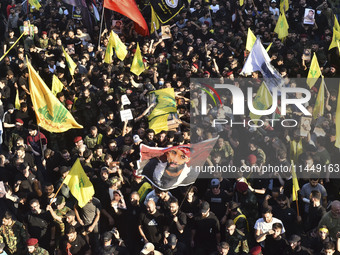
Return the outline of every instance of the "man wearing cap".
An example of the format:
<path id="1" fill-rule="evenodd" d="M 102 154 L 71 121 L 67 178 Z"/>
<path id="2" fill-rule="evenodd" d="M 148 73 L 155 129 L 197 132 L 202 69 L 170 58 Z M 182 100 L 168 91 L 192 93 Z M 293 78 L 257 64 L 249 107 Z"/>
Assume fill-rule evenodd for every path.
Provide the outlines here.
<path id="1" fill-rule="evenodd" d="M 252 248 L 249 253 L 251 255 L 263 255 L 261 246 L 256 246 Z"/>
<path id="2" fill-rule="evenodd" d="M 84 145 L 84 142 L 82 137 L 80 136 L 78 136 L 74 138 L 73 141 L 75 145 L 75 146 L 72 150 L 72 155 L 82 155 L 83 151 L 86 147 L 86 145 Z M 80 153 L 81 151 L 81 154 Z"/>
<path id="3" fill-rule="evenodd" d="M 294 234 L 293 236 L 292 234 L 288 240 L 289 246 L 286 248 L 285 255 L 311 255 L 312 253 L 306 248 L 302 246 L 301 245 L 301 237 L 297 235 Z"/>
<path id="4" fill-rule="evenodd" d="M 102 240 L 103 238 L 103 243 L 101 247 L 100 248 L 100 254 L 107 255 L 112 255 L 110 254 L 118 255 L 122 255 L 129 254 L 127 249 L 124 244 L 124 242 L 120 237 L 119 233 L 116 229 L 112 229 L 114 230 L 106 232 L 103 235 Z"/>
<path id="5" fill-rule="evenodd" d="M 146 243 L 140 253 L 142 255 L 163 255 L 162 253 L 156 250 L 155 251 L 155 246 L 151 243 Z"/>
<path id="6" fill-rule="evenodd" d="M 49 252 L 46 250 L 40 247 L 39 248 L 38 239 L 34 238 L 31 238 L 26 241 L 27 246 L 28 254 L 37 255 L 49 255 Z"/>
<path id="7" fill-rule="evenodd" d="M 61 196 L 57 196 L 55 200 L 56 210 L 53 210 L 52 206 L 51 205 L 47 205 L 47 209 L 46 210 L 50 212 L 55 221 L 59 225 L 59 229 L 62 236 L 63 235 L 65 230 L 65 226 L 63 222 L 63 220 L 68 212 L 71 210 L 70 208 L 66 206 L 66 204 L 65 197 Z"/>
<path id="8" fill-rule="evenodd" d="M 210 207 L 208 202 L 203 201 L 200 207 L 200 214 L 194 218 L 193 226 L 191 234 L 191 247 L 195 249 L 195 254 L 201 255 L 208 254 L 212 253 L 212 252 L 216 251 L 217 243 L 219 243 L 221 238 L 220 231 L 220 225 L 219 221 L 213 212 L 210 212 Z"/>
<path id="9" fill-rule="evenodd" d="M 231 218 L 234 222 L 236 226 L 237 229 L 246 234 L 248 234 L 250 229 L 249 230 L 249 226 L 247 218 L 242 212 L 240 208 L 239 209 L 240 204 L 233 201 L 231 201 L 230 203 L 229 201 L 228 212 Z"/>
<path id="10" fill-rule="evenodd" d="M 164 255 L 183 255 L 187 254 L 187 250 L 185 244 L 181 242 L 178 242 L 178 240 L 175 234 L 170 234 L 167 239 L 167 243 L 164 248 Z"/>
<path id="11" fill-rule="evenodd" d="M 8 148 L 11 153 L 12 150 L 14 146 L 15 148 L 15 143 L 18 138 L 21 137 L 25 139 L 26 139 L 28 135 L 28 131 L 23 127 L 24 123 L 22 119 L 16 119 L 15 122 L 15 127 L 9 138 L 8 143 Z"/>
<path id="12" fill-rule="evenodd" d="M 336 239 L 337 234 L 340 230 L 340 201 L 336 200 L 331 203 L 331 210 L 324 215 L 321 219 L 319 223 L 318 228 L 319 228 L 323 225 L 327 226 L 331 238 Z"/>
<path id="13" fill-rule="evenodd" d="M 218 219 L 221 220 L 224 216 L 226 213 L 226 208 L 225 204 L 229 202 L 231 198 L 227 193 L 227 192 L 221 189 L 220 186 L 220 181 L 217 179 L 212 179 L 210 185 L 211 189 L 206 193 L 205 198 L 206 201 L 209 202 L 211 211 L 215 214 Z"/>
<path id="14" fill-rule="evenodd" d="M 2 219 L 2 224 L 0 227 L 0 243 L 5 244 L 5 251 L 11 254 L 21 255 L 25 254 L 26 246 L 25 242 L 27 239 L 27 231 L 24 225 L 18 221 L 14 220 L 13 221 L 12 214 L 8 211 L 6 211 Z"/>

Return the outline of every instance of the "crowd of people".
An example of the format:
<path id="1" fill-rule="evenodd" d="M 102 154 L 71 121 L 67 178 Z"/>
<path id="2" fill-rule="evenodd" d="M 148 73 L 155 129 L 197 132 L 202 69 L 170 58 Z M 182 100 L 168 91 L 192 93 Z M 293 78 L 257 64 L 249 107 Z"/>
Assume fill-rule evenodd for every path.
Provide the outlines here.
<path id="1" fill-rule="evenodd" d="M 184 0 L 184 7 L 171 21 L 171 39 L 163 39 L 159 30 L 145 37 L 138 35 L 134 29 L 133 22 L 118 13 L 105 9 L 102 27 L 93 5 L 101 15 L 103 1 L 88 1 L 89 17 L 85 23 L 85 14 L 62 1 L 41 0 L 39 10 L 20 0 L 1 0 L 0 5 L 0 55 L 7 54 L 0 62 L 0 116 L 2 120 L 0 166 L 0 254 L 70 254 L 74 255 L 151 254 L 201 255 L 251 254 L 255 255 L 322 254 L 340 254 L 340 181 L 313 173 L 309 178 L 299 178 L 300 189 L 297 200 L 293 199 L 293 182 L 291 173 L 277 173 L 265 178 L 259 173 L 229 178 L 227 174 L 215 173 L 209 178 L 200 178 L 192 185 L 169 190 L 162 190 L 147 184 L 148 180 L 136 174 L 141 143 L 151 147 L 168 147 L 196 143 L 219 136 L 206 165 L 255 166 L 259 169 L 267 164 L 290 166 L 290 161 L 312 171 L 315 165 L 330 165 L 335 169 L 339 168 L 339 149 L 335 147 L 336 130 L 335 123 L 338 89 L 338 81 L 326 90 L 324 115 L 312 121 L 306 135 L 301 135 L 298 128 L 284 128 L 279 125 L 269 125 L 256 129 L 226 124 L 218 128 L 211 128 L 211 120 L 217 116 L 242 121 L 249 116 L 233 116 L 231 110 L 233 102 L 230 96 L 222 96 L 223 105 L 211 108 L 207 117 L 196 116 L 191 110 L 199 107 L 200 92 L 190 78 L 218 78 L 223 81 L 234 82 L 243 89 L 250 85 L 256 91 L 261 85 L 261 73 L 255 71 L 243 84 L 236 81 L 249 52 L 245 50 L 248 27 L 258 36 L 265 47 L 273 43 L 269 51 L 271 63 L 285 79 L 287 86 L 297 86 L 293 78 L 306 78 L 313 53 L 317 56 L 323 76 L 336 79 L 339 75 L 340 61 L 337 47 L 328 50 L 332 40 L 334 18 L 339 8 L 337 1 L 303 0 L 290 2 L 286 16 L 290 27 L 288 37 L 281 42 L 274 31 L 280 12 L 280 0 L 247 0 L 240 6 L 241 1 L 217 0 Z M 51 88 L 53 75 L 57 76 L 65 88 L 55 96 L 84 128 L 60 133 L 51 133 L 37 126 L 29 89 L 27 61 L 31 62 L 46 84 Z M 179 123 L 176 128 L 157 133 L 150 128 L 145 110 L 150 106 L 148 93 L 163 88 L 174 88 Z M 81 208 L 63 181 L 78 158 L 94 187 L 95 196 Z M 111 29 L 115 29 L 129 53 L 122 62 L 114 54 L 112 64 L 104 63 L 104 57 Z M 130 68 L 138 42 L 146 69 L 139 77 L 131 73 Z M 136 1 L 150 28 L 151 9 L 147 0 Z M 70 74 L 63 52 L 63 46 L 77 65 L 74 76 Z M 310 89 L 312 96 L 308 106 L 309 111 L 313 111 L 319 84 Z M 119 112 L 124 109 L 132 109 L 133 120 L 121 121 Z M 315 11 L 315 16 L 308 25 L 303 22 L 306 7 Z M 289 117 L 300 121 L 301 111 L 292 107 Z M 127 95 L 131 105 L 122 105 L 122 95 Z M 265 123 L 269 124 L 268 117 L 262 117 Z"/>

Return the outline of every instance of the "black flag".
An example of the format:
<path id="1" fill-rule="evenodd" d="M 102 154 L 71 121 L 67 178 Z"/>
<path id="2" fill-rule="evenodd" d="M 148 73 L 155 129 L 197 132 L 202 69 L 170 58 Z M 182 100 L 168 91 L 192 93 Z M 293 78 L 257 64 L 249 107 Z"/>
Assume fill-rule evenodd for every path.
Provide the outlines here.
<path id="1" fill-rule="evenodd" d="M 162 23 L 166 23 L 169 21 L 181 11 L 184 6 L 183 4 L 183 0 L 150 0 L 150 3 L 156 13 L 157 16 Z"/>

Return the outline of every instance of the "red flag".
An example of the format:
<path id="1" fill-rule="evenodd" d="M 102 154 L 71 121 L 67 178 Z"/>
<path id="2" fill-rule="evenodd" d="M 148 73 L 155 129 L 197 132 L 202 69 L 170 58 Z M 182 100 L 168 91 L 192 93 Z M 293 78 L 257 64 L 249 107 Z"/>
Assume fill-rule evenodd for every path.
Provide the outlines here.
<path id="1" fill-rule="evenodd" d="M 125 16 L 126 16 L 135 22 L 135 28 L 136 32 L 144 36 L 150 35 L 149 34 L 149 32 L 147 24 L 144 18 L 139 10 L 135 0 L 104 0 L 104 7 L 114 11 L 120 13 Z"/>

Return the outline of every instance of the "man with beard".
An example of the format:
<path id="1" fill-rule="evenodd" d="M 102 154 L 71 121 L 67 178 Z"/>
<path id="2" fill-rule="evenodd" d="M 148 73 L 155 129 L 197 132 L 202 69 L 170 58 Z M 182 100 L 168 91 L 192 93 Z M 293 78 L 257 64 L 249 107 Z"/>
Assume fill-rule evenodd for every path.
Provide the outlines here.
<path id="1" fill-rule="evenodd" d="M 184 243 L 185 242 L 184 237 L 184 233 L 187 222 L 187 219 L 186 214 L 180 211 L 179 208 L 178 200 L 176 198 L 172 198 L 170 202 L 170 212 L 166 218 L 168 219 L 167 226 L 169 232 L 176 235 L 176 236 L 180 241 Z"/>
<path id="2" fill-rule="evenodd" d="M 336 200 L 331 203 L 331 210 L 324 215 L 320 221 L 318 227 L 319 228 L 323 225 L 327 226 L 328 231 L 329 229 L 329 234 L 331 238 L 337 239 L 336 236 L 337 234 L 340 230 L 340 201 Z"/>
<path id="3" fill-rule="evenodd" d="M 143 169 L 143 175 L 147 176 L 150 180 L 160 188 L 164 190 L 173 187 L 175 187 L 179 184 L 189 175 L 190 169 L 187 165 L 189 161 L 190 151 L 190 147 L 186 146 L 176 146 L 165 150 L 163 155 L 156 157 L 150 159 L 145 165 Z"/>
<path id="4" fill-rule="evenodd" d="M 76 255 L 90 255 L 91 251 L 89 246 L 85 239 L 82 235 L 78 234 L 74 227 L 70 226 L 66 231 L 66 234 L 63 240 L 61 241 L 60 246 L 61 254 L 65 255 L 69 254 Z"/>

